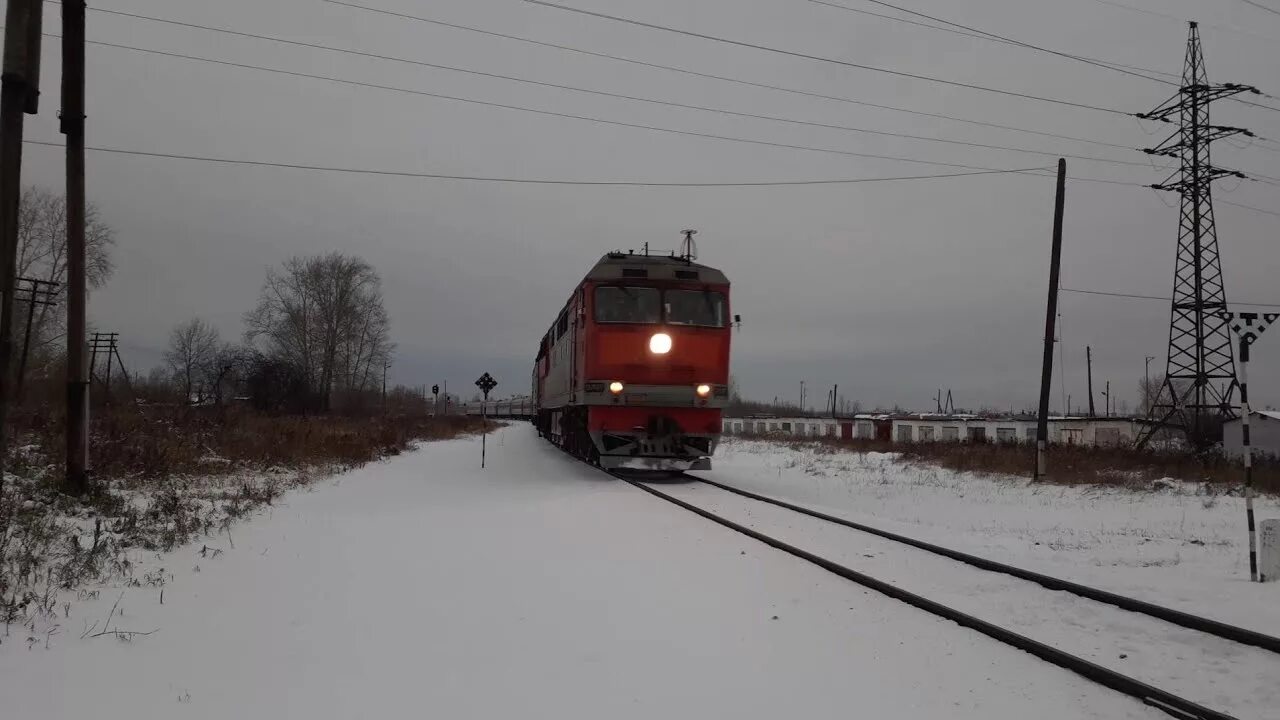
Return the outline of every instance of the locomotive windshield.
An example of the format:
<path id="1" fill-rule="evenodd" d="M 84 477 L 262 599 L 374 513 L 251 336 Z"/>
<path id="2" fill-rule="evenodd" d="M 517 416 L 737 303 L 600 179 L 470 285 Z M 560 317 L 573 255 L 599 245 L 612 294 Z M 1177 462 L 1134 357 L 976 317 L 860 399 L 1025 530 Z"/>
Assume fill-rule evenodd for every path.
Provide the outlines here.
<path id="1" fill-rule="evenodd" d="M 669 290 L 665 294 L 666 322 L 673 325 L 689 325 L 709 327 L 724 327 L 724 298 L 722 293 L 707 291 Z"/>
<path id="2" fill-rule="evenodd" d="M 596 289 L 595 301 L 597 322 L 612 323 L 632 323 L 655 324 L 661 320 L 661 307 L 660 292 L 657 288 L 603 286 Z"/>

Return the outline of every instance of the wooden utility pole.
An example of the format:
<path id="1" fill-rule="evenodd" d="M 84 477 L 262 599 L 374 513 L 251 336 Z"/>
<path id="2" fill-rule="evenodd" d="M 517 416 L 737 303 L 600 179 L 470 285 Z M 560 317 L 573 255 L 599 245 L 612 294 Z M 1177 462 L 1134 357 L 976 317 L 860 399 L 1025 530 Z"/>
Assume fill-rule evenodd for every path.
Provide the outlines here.
<path id="1" fill-rule="evenodd" d="M 3 491 L 3 468 L 8 445 L 7 419 L 12 393 L 13 327 L 16 255 L 18 241 L 24 113 L 35 113 L 38 99 L 41 22 L 43 3 L 39 0 L 7 0 L 2 72 L 0 76 L 0 491 Z"/>
<path id="2" fill-rule="evenodd" d="M 85 53 L 85 0 L 62 0 L 63 33 L 62 60 L 63 65 L 61 131 L 66 137 L 67 304 L 67 413 L 65 475 L 65 486 L 71 494 L 82 494 L 87 488 L 88 446 L 89 379 L 86 361 L 86 283 L 84 135 Z"/>
<path id="3" fill-rule="evenodd" d="M 382 412 L 385 416 L 388 412 L 387 395 L 387 371 L 391 365 L 391 361 L 384 360 L 382 376 L 382 389 L 381 393 L 382 407 Z"/>
<path id="4" fill-rule="evenodd" d="M 16 378 L 15 402 L 19 407 L 23 404 L 26 371 L 29 357 L 36 305 L 51 307 L 57 304 L 55 299 L 58 283 L 39 279 L 23 277 L 17 280 L 27 285 L 23 289 L 27 294 L 22 300 L 28 303 L 28 311 L 25 323 L 24 338 Z"/>
<path id="5" fill-rule="evenodd" d="M 1053 362 L 1053 345 L 1055 337 L 1059 283 L 1065 191 L 1066 166 L 1065 159 L 1059 159 L 1058 164 L 1051 257 L 1042 366 L 1042 374 L 1037 431 L 1037 452 L 1035 474 L 1035 481 L 1042 481 L 1047 473 L 1048 418 Z"/>
<path id="6" fill-rule="evenodd" d="M 1089 404 L 1089 417 L 1095 417 L 1094 394 L 1092 390 L 1092 374 L 1091 351 L 1091 346 L 1086 346 L 1087 362 L 1087 385 Z"/>

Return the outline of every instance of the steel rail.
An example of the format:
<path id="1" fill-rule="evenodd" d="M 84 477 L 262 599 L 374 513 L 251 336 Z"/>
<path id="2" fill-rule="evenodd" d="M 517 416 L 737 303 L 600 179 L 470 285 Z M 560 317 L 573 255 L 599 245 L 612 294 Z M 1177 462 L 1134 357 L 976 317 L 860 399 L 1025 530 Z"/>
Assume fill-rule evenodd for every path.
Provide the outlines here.
<path id="1" fill-rule="evenodd" d="M 1052 590 L 1062 591 L 1152 617 L 1186 628 L 1243 644 L 1257 647 L 1280 654 L 1280 638 L 1199 616 L 988 559 L 894 533 L 701 477 L 685 475 L 690 479 L 751 499 L 780 507 L 942 556 L 985 570 L 1007 575 L 1032 582 Z"/>
<path id="2" fill-rule="evenodd" d="M 1206 707 L 1066 652 L 857 571 L 715 514 L 709 511 L 663 492 L 642 481 L 624 474 L 601 469 L 608 474 L 650 494 L 730 529 L 806 561 L 853 582 L 1024 651 L 1038 658 L 1116 691 L 1135 698 L 1180 720 L 1237 720 L 1232 716 Z"/>

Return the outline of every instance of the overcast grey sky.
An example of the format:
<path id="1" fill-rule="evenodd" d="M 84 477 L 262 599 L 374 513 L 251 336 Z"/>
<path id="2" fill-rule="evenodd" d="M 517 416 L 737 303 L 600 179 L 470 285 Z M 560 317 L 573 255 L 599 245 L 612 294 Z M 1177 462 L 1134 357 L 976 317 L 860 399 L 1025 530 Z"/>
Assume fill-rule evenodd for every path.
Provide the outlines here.
<path id="1" fill-rule="evenodd" d="M 600 254 L 614 248 L 676 247 L 681 228 L 698 228 L 701 260 L 728 273 L 744 324 L 734 339 L 733 371 L 749 396 L 797 398 L 801 379 L 819 404 L 833 382 L 849 400 L 929 409 L 937 387 L 951 388 L 961 406 L 1031 407 L 1037 388 L 1054 186 L 1050 177 L 1003 175 L 876 184 L 712 189 L 509 185 L 324 173 L 89 153 L 88 193 L 117 232 L 116 275 L 90 302 L 96 327 L 121 332 L 125 359 L 138 368 L 155 364 L 172 325 L 199 315 L 236 338 L 268 267 L 292 255 L 339 251 L 364 256 L 382 273 L 398 351 L 392 381 L 467 387 L 484 370 L 499 378 L 499 393 L 526 390 L 535 345 L 568 293 Z M 384 170 L 563 179 L 709 182 L 846 178 L 945 173 L 951 168 L 687 137 L 90 46 L 87 133 L 90 146 Z M 100 0 L 94 6 L 600 90 L 809 121 L 1142 162 L 1140 153 L 916 116 L 705 79 L 306 0 Z M 1032 51 L 859 15 L 801 0 L 564 0 L 565 4 L 816 55 L 1131 111 L 1149 110 L 1172 95 L 1168 86 Z M 1169 129 L 1129 118 L 895 77 L 683 37 L 507 0 L 352 0 L 361 4 L 735 78 L 1137 147 L 1156 145 Z M 338 54 L 91 12 L 89 39 L 679 130 L 996 168 L 1050 167 L 1054 158 L 723 116 Z M 1178 221 L 1174 197 L 1135 187 L 1072 181 L 1068 190 L 1063 276 L 1065 287 L 1167 296 L 1171 289 Z M 899 0 L 902 5 L 1052 48 L 1175 73 L 1181 72 L 1186 25 L 1090 0 Z M 1117 397 L 1134 401 L 1147 354 L 1163 370 L 1168 303 L 1064 294 L 1062 300 L 1066 392 L 1083 404 L 1086 343 L 1095 349 L 1095 390 L 1110 379 Z M 1280 95 L 1280 19 L 1235 0 L 1118 0 L 1135 7 L 1204 21 L 1203 38 L 1211 80 L 1250 83 Z M 1280 303 L 1280 218 L 1220 204 L 1217 211 L 1228 300 Z M 60 45 L 49 39 L 44 54 L 42 115 L 28 122 L 28 139 L 56 141 Z M 1280 330 L 1256 346 L 1254 391 L 1265 403 L 1280 404 Z M 1149 183 L 1164 180 L 1167 165 L 1133 167 L 1069 160 L 1071 175 Z M 1280 139 L 1280 113 L 1218 103 L 1213 120 Z M 1214 160 L 1240 169 L 1280 175 L 1280 152 L 1218 144 Z M 27 146 L 27 180 L 61 189 L 60 149 Z M 1215 197 L 1279 211 L 1280 188 L 1224 182 Z M 58 5 L 46 5 L 46 30 L 59 33 Z M 852 7 L 891 13 L 864 0 L 836 0 Z"/>

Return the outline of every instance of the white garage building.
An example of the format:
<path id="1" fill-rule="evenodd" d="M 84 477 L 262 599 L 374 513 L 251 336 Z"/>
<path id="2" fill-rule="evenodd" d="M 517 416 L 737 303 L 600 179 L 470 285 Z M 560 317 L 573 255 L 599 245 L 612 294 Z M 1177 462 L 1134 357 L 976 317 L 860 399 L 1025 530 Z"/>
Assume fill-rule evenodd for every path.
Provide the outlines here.
<path id="1" fill-rule="evenodd" d="M 1266 411 L 1254 411 L 1250 418 L 1250 432 L 1252 449 L 1255 454 L 1267 454 L 1280 457 L 1280 411 L 1268 410 Z M 1230 457 L 1243 457 L 1242 433 L 1242 423 L 1240 419 L 1228 421 L 1224 426 L 1224 452 Z"/>
<path id="2" fill-rule="evenodd" d="M 984 417 L 973 415 L 945 415 L 922 413 L 897 415 L 868 414 L 845 418 L 790 418 L 772 417 L 724 418 L 722 431 L 727 434 L 769 435 L 798 437 L 825 437 L 847 439 L 875 439 L 891 442 L 1035 442 L 1037 420 L 1030 416 Z M 1106 417 L 1051 417 L 1048 422 L 1050 443 L 1111 446 L 1130 444 L 1136 440 L 1142 428 L 1141 422 L 1132 418 Z"/>

